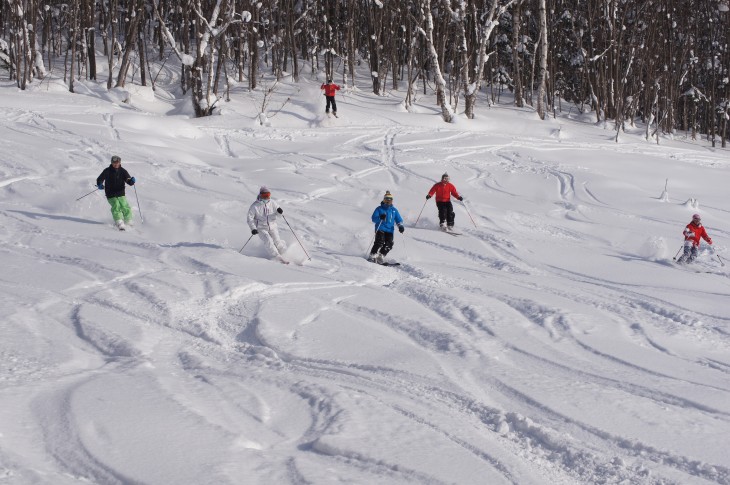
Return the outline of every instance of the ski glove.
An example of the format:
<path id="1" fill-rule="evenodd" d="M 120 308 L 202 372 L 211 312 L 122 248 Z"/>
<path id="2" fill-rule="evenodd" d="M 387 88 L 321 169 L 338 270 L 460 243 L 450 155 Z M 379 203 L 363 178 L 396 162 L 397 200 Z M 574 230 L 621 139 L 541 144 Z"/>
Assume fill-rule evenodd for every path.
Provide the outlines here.
<path id="1" fill-rule="evenodd" d="M 251 233 L 252 235 L 256 235 L 258 234 L 258 230 L 256 229 L 252 229 Z"/>
<path id="2" fill-rule="evenodd" d="M 426 195 L 426 200 L 429 200 L 431 197 L 431 195 Z"/>
<path id="3" fill-rule="evenodd" d="M 405 228 L 403 225 L 399 225 L 399 232 L 402 233 L 404 232 Z"/>
<path id="4" fill-rule="evenodd" d="M 283 209 L 281 208 L 277 208 L 277 211 L 279 214 L 283 214 Z"/>
<path id="5" fill-rule="evenodd" d="M 135 177 L 131 177 L 129 180 L 129 185 L 134 185 L 136 181 Z"/>
<path id="6" fill-rule="evenodd" d="M 101 183 L 97 185 L 98 190 L 104 190 L 104 186 L 103 183 Z"/>
<path id="7" fill-rule="evenodd" d="M 384 214 L 380 214 L 380 216 L 379 216 L 381 221 L 384 221 L 386 219 L 386 215 Z"/>
<path id="8" fill-rule="evenodd" d="M 459 201 L 463 201 L 464 199 L 461 195 L 458 199 Z"/>

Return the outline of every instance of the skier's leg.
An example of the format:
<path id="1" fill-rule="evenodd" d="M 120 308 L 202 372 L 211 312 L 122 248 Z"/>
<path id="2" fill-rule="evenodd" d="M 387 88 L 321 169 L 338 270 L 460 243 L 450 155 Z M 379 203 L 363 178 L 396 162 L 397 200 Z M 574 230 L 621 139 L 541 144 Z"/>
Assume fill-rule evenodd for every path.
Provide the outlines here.
<path id="1" fill-rule="evenodd" d="M 331 101 L 330 96 L 326 96 L 326 113 L 329 113 L 330 109 Z"/>
<path id="2" fill-rule="evenodd" d="M 278 256 L 279 253 L 275 245 L 272 237 L 268 230 L 264 229 L 259 229 L 259 236 L 263 243 L 267 251 L 271 257 Z"/>
<path id="3" fill-rule="evenodd" d="M 687 241 L 684 246 L 683 255 L 677 260 L 679 263 L 683 263 L 689 260 L 689 259 L 691 255 L 691 242 Z"/>
<path id="4" fill-rule="evenodd" d="M 281 239 L 278 232 L 278 228 L 272 225 L 269 230 L 273 243 L 277 250 L 279 254 L 283 254 L 287 247 L 285 243 Z"/>
<path id="5" fill-rule="evenodd" d="M 440 226 L 444 226 L 446 222 L 447 216 L 447 208 L 444 202 L 441 202 L 437 201 L 436 204 L 437 204 L 439 221 Z"/>
<path id="6" fill-rule="evenodd" d="M 446 203 L 447 205 L 447 225 L 448 227 L 452 227 L 454 226 L 455 218 L 455 213 L 453 209 L 453 205 L 451 201 L 450 201 Z"/>
<path id="7" fill-rule="evenodd" d="M 113 217 L 114 222 L 118 224 L 124 218 L 122 209 L 120 206 L 120 200 L 119 202 L 120 197 L 115 197 L 109 198 L 107 200 L 111 207 L 111 213 Z"/>
<path id="8" fill-rule="evenodd" d="M 370 252 L 370 259 L 374 259 L 383 244 L 384 240 L 384 235 L 385 233 L 381 231 L 377 231 L 376 234 L 373 246 Z"/>
<path id="9" fill-rule="evenodd" d="M 388 254 L 393 247 L 394 241 L 394 233 L 383 233 L 384 237 L 382 248 L 381 247 L 380 252 L 384 257 Z"/>
<path id="10" fill-rule="evenodd" d="M 698 252 L 698 247 L 692 244 L 691 251 L 689 258 L 687 260 L 688 262 L 692 262 L 696 259 Z"/>
<path id="11" fill-rule="evenodd" d="M 119 201 L 119 206 L 121 210 L 123 217 L 125 223 L 131 223 L 132 219 L 132 211 L 125 196 L 118 197 Z"/>
<path id="12" fill-rule="evenodd" d="M 337 108 L 336 103 L 335 96 L 332 96 L 331 98 L 332 110 L 335 115 L 337 112 Z"/>

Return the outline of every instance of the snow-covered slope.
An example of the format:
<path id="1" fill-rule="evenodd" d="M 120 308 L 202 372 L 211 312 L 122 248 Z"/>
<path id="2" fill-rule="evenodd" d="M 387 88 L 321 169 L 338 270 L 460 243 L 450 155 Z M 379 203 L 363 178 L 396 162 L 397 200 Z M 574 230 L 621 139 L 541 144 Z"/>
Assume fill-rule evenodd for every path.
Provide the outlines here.
<path id="1" fill-rule="evenodd" d="M 381 98 L 356 89 L 338 96 L 340 119 L 325 118 L 317 81 L 278 84 L 266 127 L 257 124 L 255 110 L 264 95 L 235 90 L 219 116 L 192 120 L 185 105 L 162 90 L 123 92 L 80 83 L 74 96 L 47 82 L 29 94 L 5 82 L 0 89 L 0 303 L 0 484 L 123 484 L 443 484 L 730 483 L 730 270 L 719 265 L 730 240 L 729 152 L 683 138 L 647 144 L 638 129 L 613 142 L 614 132 L 565 115 L 541 123 L 532 112 L 503 105 L 479 108 L 477 120 L 444 124 L 427 98 L 406 114 L 397 93 Z M 280 231 L 289 245 L 289 266 L 267 260 L 257 237 L 238 253 L 250 235 L 244 216 L 262 184 L 285 209 Z M 126 191 L 137 221 L 129 232 L 115 231 L 105 198 L 92 185 L 114 153 L 139 183 Z M 390 256 L 402 266 L 381 268 L 364 260 L 374 233 L 370 215 L 388 189 L 407 223 Z M 466 200 L 455 205 L 458 237 L 438 232 L 435 203 L 424 195 L 445 170 Z M 671 260 L 682 244 L 681 231 L 694 212 L 701 213 L 718 254 L 703 250 L 695 266 L 679 268 Z"/>

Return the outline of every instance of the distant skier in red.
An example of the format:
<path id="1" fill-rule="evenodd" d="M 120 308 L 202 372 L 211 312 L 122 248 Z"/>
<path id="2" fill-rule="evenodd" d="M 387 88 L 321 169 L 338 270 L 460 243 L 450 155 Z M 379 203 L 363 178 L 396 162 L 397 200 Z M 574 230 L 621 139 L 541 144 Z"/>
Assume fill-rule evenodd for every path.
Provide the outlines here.
<path id="1" fill-rule="evenodd" d="M 324 94 L 326 98 L 326 113 L 329 113 L 331 107 L 334 115 L 337 116 L 337 110 L 335 98 L 335 93 L 342 88 L 338 85 L 333 83 L 331 79 L 328 79 L 326 83 L 322 84 L 320 89 L 324 91 Z"/>
<path id="2" fill-rule="evenodd" d="M 695 213 L 692 217 L 692 221 L 685 227 L 683 234 L 685 238 L 684 245 L 684 253 L 677 261 L 680 263 L 689 263 L 693 262 L 697 255 L 701 239 L 703 239 L 710 245 L 712 245 L 712 239 L 710 238 L 701 222 L 701 216 Z"/>
<path id="3" fill-rule="evenodd" d="M 426 197 L 428 201 L 435 193 L 436 197 L 436 202 L 438 210 L 439 220 L 441 230 L 452 232 L 455 220 L 455 215 L 451 199 L 452 194 L 458 201 L 463 201 L 463 197 L 458 193 L 454 185 L 450 183 L 448 172 L 442 175 L 441 181 L 433 185 Z"/>

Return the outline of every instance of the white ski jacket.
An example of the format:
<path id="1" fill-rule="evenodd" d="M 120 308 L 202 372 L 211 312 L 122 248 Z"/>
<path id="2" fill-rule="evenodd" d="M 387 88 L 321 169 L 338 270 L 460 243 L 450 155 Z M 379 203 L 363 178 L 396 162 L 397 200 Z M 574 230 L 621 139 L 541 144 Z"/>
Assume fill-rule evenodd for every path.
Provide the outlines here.
<path id="1" fill-rule="evenodd" d="M 266 200 L 257 198 L 257 200 L 250 206 L 247 217 L 247 221 L 250 229 L 267 230 L 272 227 L 276 228 L 276 220 L 278 215 L 277 210 L 279 206 L 276 202 L 270 199 Z"/>

